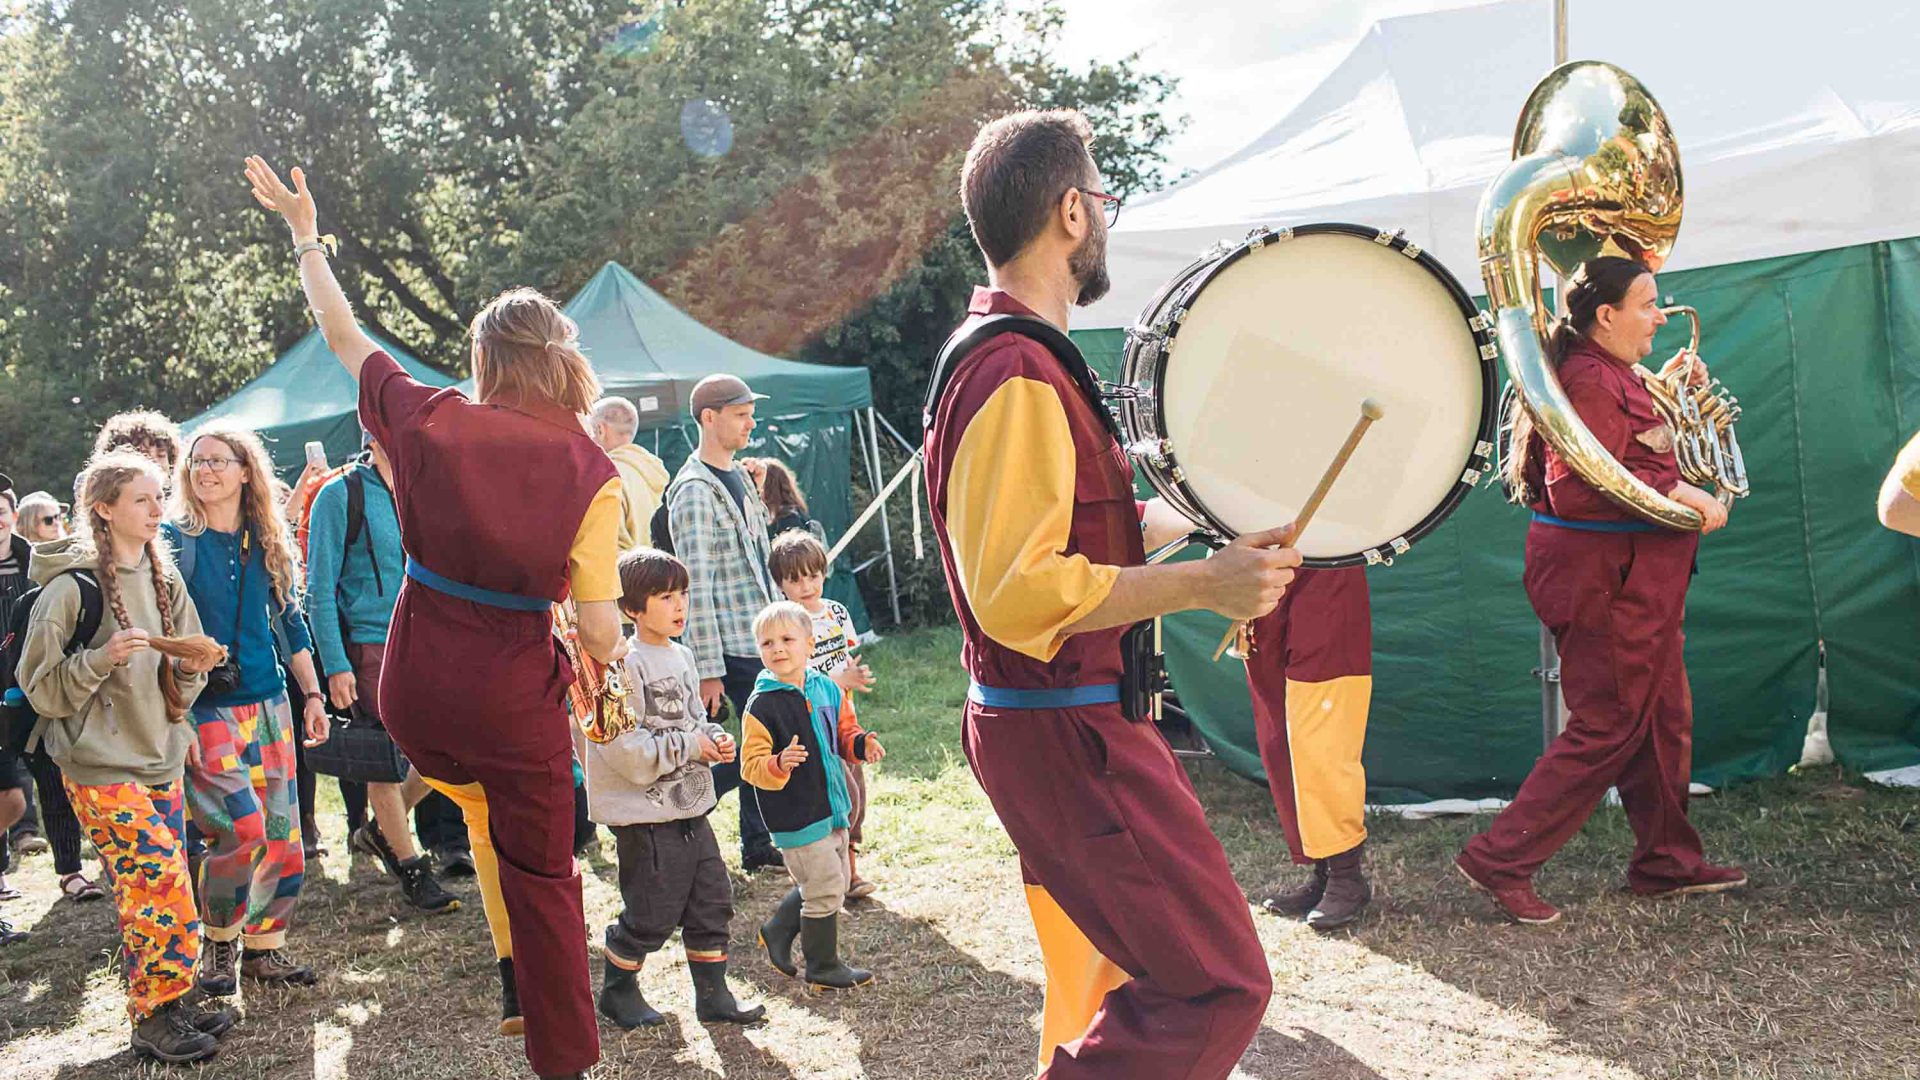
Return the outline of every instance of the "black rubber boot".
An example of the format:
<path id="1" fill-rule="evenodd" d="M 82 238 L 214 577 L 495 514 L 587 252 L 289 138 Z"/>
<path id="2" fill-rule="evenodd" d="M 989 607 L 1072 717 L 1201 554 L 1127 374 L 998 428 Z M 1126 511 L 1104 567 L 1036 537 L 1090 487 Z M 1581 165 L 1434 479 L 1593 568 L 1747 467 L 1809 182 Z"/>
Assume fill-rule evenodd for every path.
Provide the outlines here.
<path id="1" fill-rule="evenodd" d="M 524 1023 L 518 998 L 512 957 L 498 959 L 498 964 L 501 982 L 501 1004 L 502 1018 L 498 1027 L 498 1033 L 503 1036 L 524 1036 Z"/>
<path id="2" fill-rule="evenodd" d="M 637 984 L 638 969 L 629 970 L 603 959 L 604 974 L 603 985 L 597 1000 L 598 1011 L 621 1028 L 629 1030 L 637 1028 L 663 1025 L 666 1019 L 645 1001 Z"/>
<path id="3" fill-rule="evenodd" d="M 726 978 L 727 961 L 723 960 L 702 962 L 689 960 L 689 968 L 695 992 L 696 1018 L 702 1022 L 723 1022 L 739 1024 L 753 1024 L 764 1020 L 766 1012 L 764 1005 L 755 1006 L 749 1009 L 742 1008 L 729 988 Z"/>
<path id="4" fill-rule="evenodd" d="M 838 914 L 817 918 L 803 918 L 801 931 L 802 945 L 806 961 L 806 981 L 812 988 L 845 990 L 872 983 L 874 976 L 870 971 L 849 966 L 842 962 L 838 953 Z"/>
<path id="5" fill-rule="evenodd" d="M 1350 850 L 1327 860 L 1328 874 L 1324 895 L 1306 917 L 1307 926 L 1318 931 L 1328 931 L 1347 926 L 1358 920 L 1370 902 L 1371 888 L 1365 874 L 1364 842 Z"/>
<path id="6" fill-rule="evenodd" d="M 759 942 L 766 949 L 771 963 L 776 969 L 789 976 L 798 975 L 798 969 L 792 957 L 792 946 L 801 929 L 801 915 L 802 897 L 797 886 L 786 894 L 769 920 L 760 927 Z"/>
<path id="7" fill-rule="evenodd" d="M 1264 910 L 1280 915 L 1296 918 L 1304 918 L 1317 906 L 1325 893 L 1328 875 L 1327 860 L 1314 861 L 1311 875 L 1307 881 L 1291 889 L 1278 890 L 1263 898 L 1260 903 Z"/>

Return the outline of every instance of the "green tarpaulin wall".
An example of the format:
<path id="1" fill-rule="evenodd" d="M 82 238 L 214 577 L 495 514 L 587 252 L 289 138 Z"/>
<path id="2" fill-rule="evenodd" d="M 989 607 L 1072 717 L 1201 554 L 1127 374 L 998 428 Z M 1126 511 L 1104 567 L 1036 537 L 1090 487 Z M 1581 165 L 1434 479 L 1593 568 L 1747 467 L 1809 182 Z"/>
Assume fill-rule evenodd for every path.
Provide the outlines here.
<path id="1" fill-rule="evenodd" d="M 873 405 L 869 372 L 864 368 L 814 365 L 768 356 L 724 337 L 680 310 L 617 263 L 608 262 L 564 307 L 579 326 L 581 343 L 607 393 L 631 398 L 642 413 L 639 440 L 676 472 L 697 443 L 698 433 L 686 411 L 691 392 L 698 380 L 715 373 L 735 374 L 769 398 L 756 409 L 761 422 L 746 455 L 777 457 L 792 467 L 815 517 L 832 543 L 853 519 L 851 480 L 858 449 L 854 438 L 853 414 Z M 843 555 L 824 591 L 848 606 L 861 630 L 868 628 L 868 618 L 847 559 Z"/>
<path id="2" fill-rule="evenodd" d="M 1699 309 L 1703 323 L 1702 355 L 1739 397 L 1745 414 L 1738 429 L 1754 492 L 1736 505 L 1729 528 L 1704 540 L 1689 600 L 1687 656 L 1695 710 L 1694 779 L 1712 785 L 1779 773 L 1796 762 L 1814 704 L 1820 645 L 1826 644 L 1831 742 L 1842 763 L 1866 771 L 1920 762 L 1920 542 L 1884 530 L 1875 519 L 1876 491 L 1896 452 L 1920 423 L 1920 238 L 1663 275 L 1661 290 Z M 1374 694 L 1365 759 L 1373 802 L 1510 795 L 1540 752 L 1538 628 L 1520 585 L 1526 514 L 1506 503 L 1491 478 L 1445 524 L 1392 567 L 1370 569 L 1375 631 Z M 1226 623 L 1208 614 L 1167 619 L 1167 657 L 1181 700 L 1225 764 L 1248 777 L 1262 778 L 1241 664 L 1208 661 Z M 1124 333 L 1116 329 L 1075 334 L 1093 365 L 1117 379 Z M 1656 357 L 1685 345 L 1685 321 L 1676 320 L 1656 343 Z"/>
<path id="3" fill-rule="evenodd" d="M 325 445 L 329 462 L 341 462 L 360 451 L 360 428 L 357 415 L 357 386 L 315 328 L 231 396 L 181 424 L 186 435 L 215 422 L 249 428 L 261 434 L 279 472 L 290 482 L 304 467 L 304 445 L 316 439 Z M 377 335 L 368 335 L 416 379 L 438 388 L 453 381 Z"/>

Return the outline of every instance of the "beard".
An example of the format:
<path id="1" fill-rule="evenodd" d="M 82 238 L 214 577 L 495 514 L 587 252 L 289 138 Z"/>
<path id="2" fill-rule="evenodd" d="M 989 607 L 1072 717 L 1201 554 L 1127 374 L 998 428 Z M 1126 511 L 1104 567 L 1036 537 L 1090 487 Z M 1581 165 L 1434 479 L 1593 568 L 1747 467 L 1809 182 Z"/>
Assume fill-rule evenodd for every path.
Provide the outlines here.
<path id="1" fill-rule="evenodd" d="M 1079 293 L 1075 302 L 1077 306 L 1088 306 L 1106 296 L 1111 284 L 1106 258 L 1107 229 L 1103 225 L 1091 229 L 1069 258 L 1069 268 L 1079 288 Z"/>

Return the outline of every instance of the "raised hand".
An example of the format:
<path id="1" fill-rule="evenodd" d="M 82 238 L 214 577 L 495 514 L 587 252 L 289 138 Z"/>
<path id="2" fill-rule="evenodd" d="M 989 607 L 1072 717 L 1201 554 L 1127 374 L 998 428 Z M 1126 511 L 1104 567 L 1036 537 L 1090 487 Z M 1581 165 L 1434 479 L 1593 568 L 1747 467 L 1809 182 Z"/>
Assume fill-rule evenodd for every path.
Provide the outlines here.
<path id="1" fill-rule="evenodd" d="M 809 754 L 796 735 L 791 738 L 790 744 L 777 755 L 777 759 L 782 771 L 790 773 L 808 760 Z"/>
<path id="2" fill-rule="evenodd" d="M 318 238 L 316 203 L 307 186 L 303 170 L 296 166 L 290 172 L 294 187 L 290 190 L 263 158 L 256 155 L 247 157 L 245 172 L 255 198 L 265 208 L 281 215 L 286 221 L 296 243 Z"/>

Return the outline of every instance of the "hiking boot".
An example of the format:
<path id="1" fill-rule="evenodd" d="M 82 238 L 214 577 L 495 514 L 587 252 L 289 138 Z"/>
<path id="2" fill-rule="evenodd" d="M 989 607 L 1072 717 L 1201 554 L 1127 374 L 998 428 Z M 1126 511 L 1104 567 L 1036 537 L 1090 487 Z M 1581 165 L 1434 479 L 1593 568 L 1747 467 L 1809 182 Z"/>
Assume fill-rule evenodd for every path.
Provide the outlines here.
<path id="1" fill-rule="evenodd" d="M 1703 863 L 1695 877 L 1688 882 L 1677 884 L 1647 885 L 1636 884 L 1629 886 L 1636 895 L 1649 898 L 1721 892 L 1745 887 L 1748 883 L 1748 878 L 1744 870 L 1738 867 Z"/>
<path id="2" fill-rule="evenodd" d="M 749 873 L 761 869 L 777 867 L 784 868 L 784 860 L 777 848 L 769 844 L 743 853 L 742 864 L 744 870 Z"/>
<path id="3" fill-rule="evenodd" d="M 701 1022 L 723 1022 L 739 1024 L 753 1024 L 762 1021 L 767 1013 L 764 1004 L 743 1009 L 734 996 L 726 980 L 727 961 L 689 961 L 689 968 L 695 991 L 696 1018 Z"/>
<path id="4" fill-rule="evenodd" d="M 1274 914 L 1294 918 L 1303 918 L 1318 905 L 1326 888 L 1328 872 L 1326 859 L 1313 862 L 1311 874 L 1307 881 L 1294 887 L 1276 890 L 1261 898 L 1259 904 L 1262 909 Z"/>
<path id="5" fill-rule="evenodd" d="M 603 957 L 603 986 L 596 1001 L 598 1012 L 625 1030 L 663 1025 L 666 1019 L 645 1001 L 637 984 L 638 969 L 626 969 Z"/>
<path id="6" fill-rule="evenodd" d="M 518 998 L 512 957 L 498 959 L 498 964 L 501 982 L 501 1004 L 502 1018 L 498 1026 L 498 1033 L 503 1036 L 524 1036 L 524 1023 Z"/>
<path id="7" fill-rule="evenodd" d="M 1494 886 L 1479 879 L 1469 867 L 1463 854 L 1455 859 L 1456 868 L 1472 887 L 1490 896 L 1506 916 L 1516 922 L 1528 925 L 1542 925 L 1556 922 L 1561 916 L 1560 911 L 1537 896 L 1529 881 L 1511 886 Z"/>
<path id="8" fill-rule="evenodd" d="M 430 862 L 424 855 L 398 864 L 400 884 L 407 901 L 416 908 L 431 913 L 446 913 L 460 910 L 461 901 L 444 889 L 433 875 Z"/>
<path id="9" fill-rule="evenodd" d="M 197 982 L 198 988 L 208 995 L 224 997 L 233 995 L 237 990 L 237 968 L 240 945 L 239 940 L 227 941 L 207 940 L 203 954 L 201 968 Z"/>
<path id="10" fill-rule="evenodd" d="M 195 1028 L 191 1022 L 188 1011 L 175 1000 L 162 1005 L 149 1017 L 132 1027 L 131 1044 L 135 1051 L 168 1063 L 184 1063 L 202 1060 L 212 1056 L 218 1049 L 218 1039 Z"/>
<path id="11" fill-rule="evenodd" d="M 400 869 L 401 863 L 379 829 L 377 822 L 370 820 L 349 834 L 349 850 L 374 858 L 387 874 L 397 878 L 401 877 Z"/>
<path id="12" fill-rule="evenodd" d="M 838 952 L 838 914 L 823 917 L 802 919 L 801 939 L 806 962 L 805 981 L 815 990 L 846 990 L 871 983 L 875 977 L 870 971 L 849 966 L 840 959 Z"/>
<path id="13" fill-rule="evenodd" d="M 801 929 L 801 895 L 797 887 L 790 890 L 782 900 L 769 920 L 760 927 L 759 942 L 766 950 L 772 966 L 787 976 L 795 976 L 798 972 L 792 957 L 792 946 Z"/>
<path id="14" fill-rule="evenodd" d="M 1326 860 L 1327 874 L 1323 895 L 1306 917 L 1306 924 L 1312 929 L 1324 932 L 1347 926 L 1358 920 L 1370 902 L 1372 891 L 1364 871 L 1364 842 L 1350 850 Z"/>
<path id="15" fill-rule="evenodd" d="M 440 876 L 446 878 L 469 878 L 475 876 L 476 871 L 471 854 L 467 849 L 455 847 L 443 847 L 434 850 L 432 854 Z"/>
<path id="16" fill-rule="evenodd" d="M 241 974 L 254 981 L 274 985 L 307 987 L 319 983 L 320 977 L 314 970 L 296 963 L 286 956 L 284 948 L 258 950 L 246 949 L 241 960 Z"/>
<path id="17" fill-rule="evenodd" d="M 202 990 L 196 986 L 176 1000 L 178 1007 L 186 1013 L 190 1024 L 197 1030 L 218 1039 L 234 1027 L 238 1019 L 238 1012 L 232 1007 L 214 1001 Z"/>

